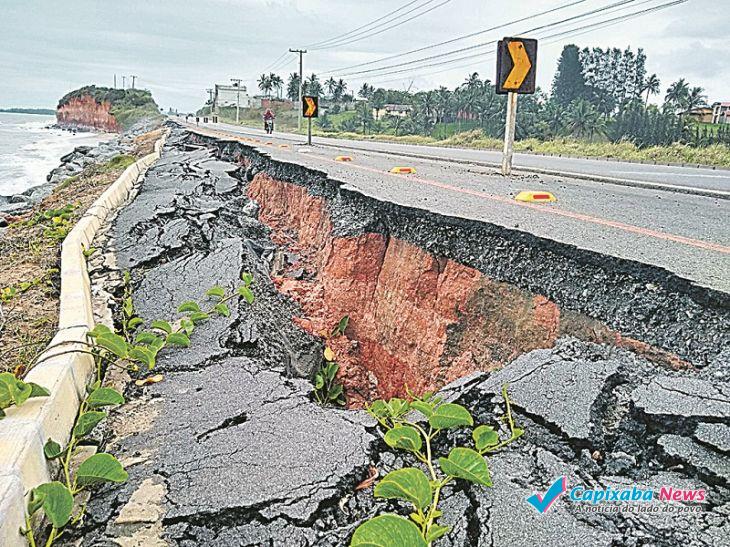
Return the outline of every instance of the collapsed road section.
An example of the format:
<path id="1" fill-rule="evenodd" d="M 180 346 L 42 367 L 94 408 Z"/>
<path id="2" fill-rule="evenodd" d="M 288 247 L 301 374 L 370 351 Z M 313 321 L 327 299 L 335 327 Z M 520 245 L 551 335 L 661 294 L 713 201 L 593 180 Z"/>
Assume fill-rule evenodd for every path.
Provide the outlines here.
<path id="1" fill-rule="evenodd" d="M 149 171 L 136 199 L 120 212 L 103 245 L 107 253 L 94 268 L 97 285 L 131 271 L 135 306 L 142 318 L 173 317 L 179 302 L 198 297 L 211 285 L 232 286 L 246 270 L 254 275 L 255 300 L 201 326 L 193 336 L 191 349 L 167 352 L 156 364 L 165 381 L 148 387 L 129 387 L 127 408 L 111 418 L 107 449 L 120 457 L 130 473 L 129 483 L 92 498 L 81 538 L 85 546 L 111 542 L 123 545 L 346 545 L 359 523 L 387 509 L 403 512 L 399 504 L 376 499 L 364 479 L 415 463 L 386 445 L 374 423 L 359 407 L 377 398 L 440 388 L 443 397 L 468 407 L 481 424 L 505 413 L 499 391 L 508 383 L 516 420 L 526 435 L 489 460 L 494 484 L 490 489 L 458 483 L 445 487 L 441 523 L 453 528 L 437 545 L 468 547 L 545 544 L 647 545 L 718 545 L 727 540 L 730 509 L 730 348 L 730 312 L 727 294 L 696 286 L 657 268 L 598 255 L 489 224 L 438 215 L 377 200 L 349 189 L 325 173 L 273 158 L 239 142 L 216 140 L 174 129 L 160 161 Z M 343 316 L 350 317 L 343 336 L 328 341 L 336 355 L 350 410 L 320 406 L 314 401 L 310 379 L 322 364 L 323 340 Z M 634 510 L 601 511 L 571 494 L 578 491 L 657 491 L 656 498 Z M 544 492 L 561 476 L 570 489 L 543 515 L 525 500 Z M 702 500 L 659 500 L 662 488 L 703 493 Z"/>

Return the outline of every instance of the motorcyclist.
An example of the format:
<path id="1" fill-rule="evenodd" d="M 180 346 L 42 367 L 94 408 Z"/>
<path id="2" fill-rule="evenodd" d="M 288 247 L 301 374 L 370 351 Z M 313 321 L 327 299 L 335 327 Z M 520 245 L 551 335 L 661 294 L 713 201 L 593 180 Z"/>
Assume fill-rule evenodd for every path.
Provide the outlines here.
<path id="1" fill-rule="evenodd" d="M 267 133 L 272 133 L 273 131 L 275 115 L 270 108 L 267 108 L 263 116 L 264 128 Z"/>

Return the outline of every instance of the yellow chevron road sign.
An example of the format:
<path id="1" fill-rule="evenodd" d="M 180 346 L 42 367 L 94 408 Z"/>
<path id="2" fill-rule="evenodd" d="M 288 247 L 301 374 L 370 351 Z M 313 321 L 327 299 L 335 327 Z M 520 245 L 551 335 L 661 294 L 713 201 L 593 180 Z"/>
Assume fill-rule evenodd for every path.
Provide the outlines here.
<path id="1" fill-rule="evenodd" d="M 534 94 L 536 85 L 537 40 L 524 38 L 505 38 L 499 41 L 497 55 L 497 66 L 496 93 L 505 94 L 511 92 L 521 94 Z"/>

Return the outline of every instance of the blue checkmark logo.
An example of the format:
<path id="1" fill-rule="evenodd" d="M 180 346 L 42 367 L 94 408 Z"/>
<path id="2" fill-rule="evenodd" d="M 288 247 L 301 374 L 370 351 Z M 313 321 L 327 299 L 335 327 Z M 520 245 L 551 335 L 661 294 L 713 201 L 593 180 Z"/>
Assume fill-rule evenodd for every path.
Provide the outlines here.
<path id="1" fill-rule="evenodd" d="M 527 498 L 526 501 L 532 505 L 539 513 L 544 514 L 551 506 L 566 490 L 566 477 L 562 476 L 553 483 L 544 494 L 537 493 L 537 492 Z"/>

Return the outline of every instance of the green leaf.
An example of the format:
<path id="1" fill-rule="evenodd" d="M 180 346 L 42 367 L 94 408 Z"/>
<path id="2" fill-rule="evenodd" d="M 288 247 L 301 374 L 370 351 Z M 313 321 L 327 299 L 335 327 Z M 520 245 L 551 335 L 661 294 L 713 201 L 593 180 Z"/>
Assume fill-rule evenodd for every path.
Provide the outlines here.
<path id="1" fill-rule="evenodd" d="M 190 341 L 189 336 L 182 332 L 175 332 L 167 335 L 167 343 L 171 345 L 182 347 L 190 347 Z"/>
<path id="2" fill-rule="evenodd" d="M 196 302 L 192 301 L 188 301 L 181 304 L 178 308 L 178 312 L 182 313 L 189 312 L 200 312 L 201 310 L 199 306 Z"/>
<path id="3" fill-rule="evenodd" d="M 131 297 L 128 297 L 124 299 L 123 304 L 123 311 L 125 315 L 125 316 L 131 318 L 134 314 L 134 307 L 133 302 Z"/>
<path id="4" fill-rule="evenodd" d="M 37 384 L 32 382 L 28 382 L 27 385 L 31 386 L 31 393 L 29 398 L 39 397 L 50 396 L 49 390 Z"/>
<path id="5" fill-rule="evenodd" d="M 524 429 L 520 428 L 514 428 L 513 431 L 513 435 L 515 439 L 519 438 L 520 437 L 525 433 Z"/>
<path id="6" fill-rule="evenodd" d="M 250 288 L 247 286 L 242 286 L 238 288 L 238 292 L 239 296 L 243 297 L 248 303 L 248 304 L 252 304 L 254 301 L 254 295 Z"/>
<path id="7" fill-rule="evenodd" d="M 495 446 L 499 444 L 499 440 L 498 433 L 490 426 L 481 425 L 474 429 L 472 433 L 472 436 L 475 442 L 476 450 L 482 452 L 487 449 Z"/>
<path id="8" fill-rule="evenodd" d="M 317 373 L 315 377 L 315 389 L 320 390 L 324 387 L 324 378 L 323 378 L 321 373 Z"/>
<path id="9" fill-rule="evenodd" d="M 420 469 L 410 467 L 396 470 L 389 473 L 377 484 L 374 491 L 374 496 L 389 499 L 395 498 L 404 500 L 409 502 L 419 509 L 423 510 L 431 504 L 432 496 L 428 478 Z"/>
<path id="10" fill-rule="evenodd" d="M 415 400 L 410 403 L 410 407 L 418 411 L 422 414 L 427 418 L 429 418 L 433 415 L 434 409 L 434 405 L 428 403 L 424 401 L 419 400 Z"/>
<path id="11" fill-rule="evenodd" d="M 86 386 L 86 393 L 89 394 L 96 390 L 97 389 L 101 386 L 101 381 L 98 380 L 94 382 L 93 383 Z"/>
<path id="12" fill-rule="evenodd" d="M 156 361 L 156 351 L 144 346 L 135 346 L 130 349 L 129 354 L 129 358 L 133 360 L 138 361 L 144 364 L 150 370 L 155 367 Z"/>
<path id="13" fill-rule="evenodd" d="M 339 365 L 335 363 L 328 363 L 324 368 L 326 378 L 330 381 L 332 381 L 335 377 L 339 369 Z"/>
<path id="14" fill-rule="evenodd" d="M 103 333 L 95 337 L 96 344 L 106 349 L 115 355 L 120 358 L 127 358 L 129 347 L 124 338 L 112 332 Z"/>
<path id="15" fill-rule="evenodd" d="M 436 408 L 433 414 L 429 419 L 429 424 L 435 429 L 448 429 L 458 427 L 473 425 L 473 418 L 467 409 L 460 405 L 452 403 L 445 403 Z"/>
<path id="16" fill-rule="evenodd" d="M 169 335 L 172 331 L 172 328 L 169 322 L 162 320 L 154 320 L 151 324 L 151 328 L 159 330 L 164 332 Z"/>
<path id="17" fill-rule="evenodd" d="M 89 411 L 80 415 L 77 420 L 73 433 L 77 438 L 81 438 L 87 435 L 103 420 L 108 416 L 105 412 L 97 411 Z"/>
<path id="18" fill-rule="evenodd" d="M 457 447 L 452 449 L 447 459 L 443 457 L 439 458 L 439 464 L 443 472 L 451 476 L 464 479 L 485 486 L 492 486 L 491 476 L 486 462 L 483 456 L 472 449 L 463 447 Z"/>
<path id="19" fill-rule="evenodd" d="M 155 334 L 148 331 L 142 331 L 135 336 L 135 344 L 151 345 L 156 346 L 161 340 L 161 338 Z"/>
<path id="20" fill-rule="evenodd" d="M 74 503 L 73 496 L 66 486 L 58 481 L 42 484 L 33 489 L 31 495 L 32 501 L 29 505 L 29 509 L 33 508 L 37 511 L 38 508 L 42 507 L 47 517 L 55 528 L 59 529 L 66 525 L 70 519 L 72 514 Z"/>
<path id="21" fill-rule="evenodd" d="M 333 401 L 337 399 L 342 395 L 343 391 L 343 387 L 341 384 L 337 384 L 330 390 L 329 395 L 329 399 Z"/>
<path id="22" fill-rule="evenodd" d="M 248 272 L 244 272 L 241 277 L 247 287 L 251 285 L 253 281 L 253 275 Z"/>
<path id="23" fill-rule="evenodd" d="M 55 442 L 50 437 L 44 445 L 44 454 L 47 459 L 50 460 L 56 459 L 64 453 L 64 451 L 59 443 Z"/>
<path id="24" fill-rule="evenodd" d="M 395 514 L 384 514 L 369 520 L 360 525 L 355 531 L 350 542 L 350 547 L 427 547 L 427 544 L 423 538 L 418 527 L 412 522 Z"/>
<path id="25" fill-rule="evenodd" d="M 385 442 L 391 447 L 411 451 L 419 451 L 422 446 L 422 439 L 418 431 L 411 426 L 403 425 L 397 425 L 388 431 L 384 437 Z"/>
<path id="26" fill-rule="evenodd" d="M 196 324 L 200 323 L 209 319 L 209 314 L 202 312 L 194 312 L 189 315 L 190 320 L 195 324 Z"/>
<path id="27" fill-rule="evenodd" d="M 445 535 L 450 529 L 450 527 L 433 523 L 426 538 L 427 543 L 431 543 Z"/>
<path id="28" fill-rule="evenodd" d="M 14 404 L 20 406 L 31 396 L 33 390 L 32 386 L 18 379 L 10 372 L 0 373 L 0 408 L 6 408 Z"/>
<path id="29" fill-rule="evenodd" d="M 194 324 L 191 320 L 187 318 L 183 318 L 180 322 L 181 327 L 185 332 L 188 336 L 191 335 L 195 328 Z"/>
<path id="30" fill-rule="evenodd" d="M 346 329 L 349 322 L 349 316 L 346 315 L 341 319 L 332 331 L 331 336 L 335 337 L 343 335 Z"/>
<path id="31" fill-rule="evenodd" d="M 139 317 L 134 317 L 127 322 L 127 327 L 129 330 L 133 330 L 144 323 L 143 319 Z"/>
<path id="32" fill-rule="evenodd" d="M 94 338 L 100 335 L 110 333 L 112 332 L 108 327 L 102 324 L 97 324 L 92 330 L 87 333 L 87 336 Z"/>
<path id="33" fill-rule="evenodd" d="M 219 303 L 214 307 L 214 311 L 220 315 L 220 316 L 229 317 L 231 312 L 230 311 L 229 307 L 224 303 Z"/>
<path id="34" fill-rule="evenodd" d="M 109 453 L 98 453 L 89 457 L 79 466 L 76 475 L 79 486 L 85 486 L 106 482 L 124 483 L 128 478 L 128 474 L 117 459 Z"/>
<path id="35" fill-rule="evenodd" d="M 376 419 L 380 419 L 385 417 L 389 415 L 389 410 L 384 400 L 375 400 L 372 404 L 366 405 L 366 409 L 368 413 Z"/>
<path id="36" fill-rule="evenodd" d="M 123 396 L 113 388 L 100 387 L 96 389 L 87 397 L 86 402 L 90 408 L 102 408 L 100 407 L 123 404 L 125 401 Z"/>
<path id="37" fill-rule="evenodd" d="M 207 296 L 222 299 L 225 297 L 225 289 L 222 287 L 218 286 L 214 286 L 207 290 L 206 293 Z"/>

